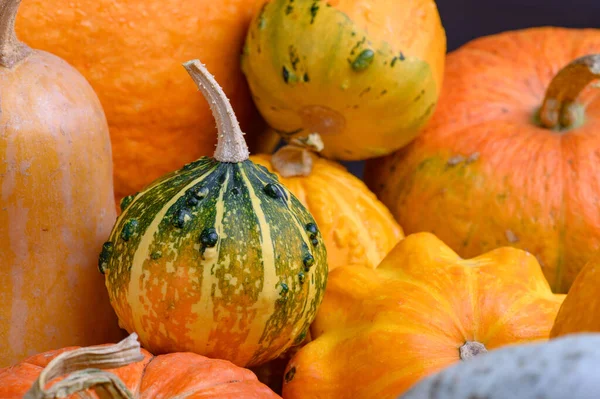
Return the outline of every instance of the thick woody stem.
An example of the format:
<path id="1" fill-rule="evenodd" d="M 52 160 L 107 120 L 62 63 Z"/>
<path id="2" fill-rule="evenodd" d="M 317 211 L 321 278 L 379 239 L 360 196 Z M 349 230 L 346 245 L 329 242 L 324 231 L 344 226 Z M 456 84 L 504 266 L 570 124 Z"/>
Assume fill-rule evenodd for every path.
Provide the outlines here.
<path id="1" fill-rule="evenodd" d="M 249 151 L 233 109 L 227 97 L 213 76 L 199 60 L 192 60 L 182 64 L 190 75 L 208 102 L 217 124 L 218 134 L 218 138 L 217 147 L 214 154 L 214 158 L 221 162 L 229 162 L 233 163 L 242 162 L 249 158 Z"/>
<path id="2" fill-rule="evenodd" d="M 563 129 L 567 129 L 574 126 L 578 119 L 576 99 L 586 86 L 594 80 L 600 78 L 600 54 L 591 54 L 579 58 L 570 63 L 560 70 L 552 80 L 546 92 L 545 97 L 539 112 L 540 123 L 547 128 L 554 129 L 558 128 Z"/>
<path id="3" fill-rule="evenodd" d="M 10 68 L 26 57 L 31 53 L 31 49 L 26 45 L 18 40 L 15 31 L 15 21 L 17 13 L 21 0 L 0 0 L 0 67 Z"/>

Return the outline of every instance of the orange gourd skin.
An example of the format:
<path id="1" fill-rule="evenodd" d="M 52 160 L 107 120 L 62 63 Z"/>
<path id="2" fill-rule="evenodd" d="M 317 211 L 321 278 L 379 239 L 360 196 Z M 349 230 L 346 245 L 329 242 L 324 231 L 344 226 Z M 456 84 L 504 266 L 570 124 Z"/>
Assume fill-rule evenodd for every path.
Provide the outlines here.
<path id="1" fill-rule="evenodd" d="M 315 219 L 325 243 L 327 251 L 329 270 L 333 270 L 339 266 L 357 264 L 371 268 L 375 267 L 404 235 L 402 230 L 389 211 L 368 189 L 363 182 L 351 174 L 342 166 L 334 162 L 321 158 L 315 158 L 311 175 L 285 178 L 274 171 L 269 154 L 251 155 L 251 160 L 277 174 L 279 179 L 309 210 Z"/>
<path id="2" fill-rule="evenodd" d="M 30 55 L 11 68 L 0 67 L 0 367 L 17 362 L 32 354 L 69 345 L 91 345 L 119 339 L 122 333 L 108 299 L 102 276 L 97 271 L 97 255 L 116 218 L 114 205 L 111 148 L 106 119 L 98 98 L 86 80 L 65 61 L 49 53 L 34 50 Z"/>
<path id="3" fill-rule="evenodd" d="M 260 382 L 251 371 L 238 367 L 227 361 L 209 358 L 191 353 L 173 353 L 165 355 L 153 356 L 142 348 L 143 360 L 117 369 L 107 370 L 117 375 L 134 395 L 135 399 L 183 398 L 258 399 L 281 398 Z M 42 370 L 50 361 L 63 352 L 76 349 L 74 346 L 35 355 L 18 364 L 0 370 L 0 398 L 13 398 L 22 397 L 32 385 Z M 94 391 L 84 391 L 93 398 L 100 398 Z M 79 398 L 78 393 L 67 397 L 72 399 Z"/>
<path id="4" fill-rule="evenodd" d="M 341 267 L 330 272 L 324 301 L 311 328 L 313 340 L 300 350 L 287 366 L 282 395 L 285 399 L 307 398 L 382 398 L 395 398 L 423 377 L 459 361 L 459 348 L 467 341 L 477 341 L 490 350 L 507 344 L 547 339 L 554 319 L 564 296 L 552 293 L 534 256 L 524 251 L 511 248 L 501 248 L 472 259 L 462 259 L 431 233 L 419 233 L 408 236 L 397 245 L 375 270 L 354 265 Z"/>
<path id="5" fill-rule="evenodd" d="M 593 332 L 600 332 L 600 297 L 599 293 L 600 283 L 600 258 L 595 255 L 586 265 L 578 275 L 570 289 L 559 311 L 550 335 L 551 339 L 552 338 L 574 333 Z"/>
<path id="6" fill-rule="evenodd" d="M 155 179 L 204 155 L 212 155 L 216 141 L 215 123 L 208 106 L 201 96 L 197 96 L 188 76 L 177 60 L 200 58 L 215 75 L 230 99 L 239 120 L 250 142 L 254 131 L 262 126 L 240 69 L 239 59 L 245 35 L 255 4 L 261 0 L 193 0 L 189 1 L 169 0 L 132 0 L 116 3 L 111 0 L 52 1 L 31 0 L 23 2 L 16 24 L 18 36 L 33 47 L 52 52 L 66 60 L 84 75 L 98 94 L 109 122 L 114 158 L 114 176 L 116 200 L 140 190 Z"/>
<path id="7" fill-rule="evenodd" d="M 600 51 L 600 30 L 573 30 L 557 28 L 535 28 L 476 39 L 448 56 L 443 90 L 435 113 L 428 126 L 411 145 L 386 158 L 369 162 L 365 174 L 366 183 L 390 209 L 407 234 L 423 231 L 433 232 L 462 256 L 470 257 L 504 245 L 525 249 L 537 257 L 554 292 L 566 292 L 580 269 L 600 246 L 600 217 L 596 192 L 600 192 L 600 135 L 600 98 L 595 90 L 587 88 L 578 99 L 586 108 L 584 124 L 569 131 L 557 132 L 540 127 L 534 120 L 549 83 L 558 70 L 579 56 Z"/>

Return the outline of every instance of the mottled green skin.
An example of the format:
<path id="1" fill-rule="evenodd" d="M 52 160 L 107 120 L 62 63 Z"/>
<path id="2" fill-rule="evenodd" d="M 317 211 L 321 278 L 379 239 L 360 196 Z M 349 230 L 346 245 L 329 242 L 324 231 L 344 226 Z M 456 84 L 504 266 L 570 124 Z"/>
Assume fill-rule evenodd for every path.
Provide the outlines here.
<path id="1" fill-rule="evenodd" d="M 101 253 L 100 268 L 106 275 L 106 283 L 112 303 L 124 328 L 137 332 L 143 345 L 153 352 L 190 351 L 229 360 L 243 366 L 259 364 L 276 357 L 309 328 L 323 297 L 327 278 L 326 248 L 319 232 L 313 233 L 310 224 L 317 224 L 304 206 L 270 172 L 248 160 L 240 163 L 221 163 L 209 158 L 203 158 L 156 181 L 132 200 L 117 221 L 109 240 L 112 244 L 111 251 Z M 260 337 L 254 343 L 248 331 L 262 322 Z M 137 221 L 136 231 L 128 237 L 122 233 L 133 219 Z M 272 308 L 266 316 L 254 307 L 259 300 Z M 207 260 L 208 253 L 217 249 L 214 264 Z M 208 233 L 210 228 L 215 228 L 219 240 L 214 240 Z M 193 324 L 203 320 L 201 331 L 195 331 Z M 265 243 L 261 233 L 270 229 L 270 236 Z M 272 247 L 274 263 L 267 260 Z M 161 219 L 157 226 L 152 224 L 157 217 Z M 202 303 L 201 310 L 192 308 Z"/>
<path id="2" fill-rule="evenodd" d="M 388 154 L 404 146 L 414 139 L 433 114 L 441 86 L 445 45 L 445 36 L 433 3 L 428 7 L 422 4 L 427 1 L 405 1 L 405 7 L 386 7 L 385 3 L 362 4 L 342 7 L 370 10 L 374 16 L 367 25 L 339 9 L 340 5 L 321 0 L 270 0 L 255 15 L 249 27 L 241 59 L 242 70 L 246 77 L 256 106 L 269 125 L 285 139 L 305 138 L 312 133 L 319 133 L 324 145 L 321 153 L 327 157 L 342 160 L 362 160 Z M 393 16 L 387 18 L 382 15 L 382 7 Z"/>

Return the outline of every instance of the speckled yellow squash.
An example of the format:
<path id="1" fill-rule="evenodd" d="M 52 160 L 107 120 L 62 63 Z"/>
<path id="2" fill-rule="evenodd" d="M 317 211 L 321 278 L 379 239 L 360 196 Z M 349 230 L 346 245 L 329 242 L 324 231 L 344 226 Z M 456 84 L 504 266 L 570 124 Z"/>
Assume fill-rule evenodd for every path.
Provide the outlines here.
<path id="1" fill-rule="evenodd" d="M 198 60 L 183 64 L 210 103 L 219 131 L 219 141 L 213 158 L 204 157 L 156 181 L 134 197 L 126 197 L 122 204 L 123 210 L 100 256 L 99 267 L 104 274 L 111 302 L 126 331 L 137 333 L 143 346 L 154 354 L 188 351 L 231 361 L 240 366 L 257 365 L 276 357 L 296 341 L 302 340 L 323 297 L 327 274 L 326 249 L 314 219 L 302 204 L 266 169 L 251 162 L 243 136 L 227 98 L 212 76 Z"/>
<path id="2" fill-rule="evenodd" d="M 387 154 L 405 145 L 413 139 L 432 114 L 441 88 L 446 46 L 445 34 L 434 0 L 270 0 L 254 17 L 247 36 L 242 58 L 242 69 L 246 76 L 256 105 L 267 122 L 285 138 L 306 136 L 311 133 L 321 134 L 324 144 L 323 155 L 344 160 L 359 160 Z"/>

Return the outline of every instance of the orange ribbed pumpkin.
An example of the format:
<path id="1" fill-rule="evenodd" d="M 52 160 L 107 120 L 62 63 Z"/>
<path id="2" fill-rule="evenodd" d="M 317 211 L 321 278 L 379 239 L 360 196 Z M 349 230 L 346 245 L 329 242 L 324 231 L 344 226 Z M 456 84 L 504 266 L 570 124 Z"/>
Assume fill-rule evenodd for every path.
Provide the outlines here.
<path id="1" fill-rule="evenodd" d="M 0 369 L 0 398 L 42 399 L 66 396 L 54 396 L 55 391 L 62 390 L 73 393 L 65 397 L 71 399 L 83 397 L 89 398 L 136 399 L 183 398 L 256 399 L 274 399 L 281 398 L 260 382 L 252 372 L 224 360 L 214 359 L 191 353 L 176 353 L 154 356 L 139 346 L 134 334 L 117 344 L 83 348 L 69 347 L 35 355 L 11 367 Z M 62 377 L 65 372 L 70 374 L 71 379 L 77 372 L 78 380 L 74 383 Z M 109 386 L 114 388 L 109 394 L 105 388 Z M 100 371 L 96 368 L 109 368 L 105 371 Z M 65 370 L 69 365 L 73 369 Z M 101 387 L 103 392 L 100 396 Z"/>
<path id="2" fill-rule="evenodd" d="M 187 0 L 132 0 L 116 2 L 112 0 L 57 0 L 53 1 L 29 0 L 23 4 L 17 24 L 17 30 L 21 38 L 37 48 L 51 51 L 69 62 L 87 78 L 98 94 L 107 116 L 113 145 L 115 188 L 117 200 L 126 195 L 133 194 L 155 179 L 204 155 L 212 155 L 216 141 L 216 131 L 214 121 L 208 107 L 188 83 L 188 77 L 177 62 L 172 61 L 200 57 L 214 73 L 230 99 L 242 127 L 249 135 L 260 128 L 259 119 L 241 71 L 239 60 L 246 31 L 255 5 L 263 0 Z"/>
<path id="3" fill-rule="evenodd" d="M 0 302 L 0 366 L 11 364 L 35 353 L 68 345 L 84 345 L 97 344 L 120 338 L 121 334 L 101 277 L 97 272 L 97 255 L 116 218 L 113 194 L 111 147 L 104 113 L 96 95 L 86 80 L 65 61 L 49 53 L 30 49 L 15 38 L 12 22 L 20 0 L 8 0 L 0 3 Z"/>
<path id="4" fill-rule="evenodd" d="M 537 257 L 554 292 L 566 292 L 578 273 L 594 252 L 600 249 L 600 213 L 598 207 L 600 192 L 600 97 L 598 91 L 586 86 L 591 80 L 600 77 L 600 56 L 578 59 L 590 53 L 600 52 L 600 29 L 533 28 L 476 39 L 448 56 L 443 90 L 435 113 L 428 126 L 413 143 L 389 157 L 368 162 L 364 178 L 369 186 L 389 208 L 408 234 L 427 230 L 436 234 L 462 256 L 469 257 L 503 246 L 512 246 L 527 250 Z"/>

